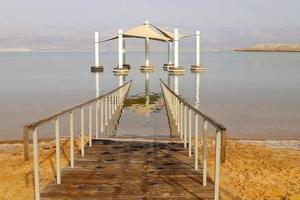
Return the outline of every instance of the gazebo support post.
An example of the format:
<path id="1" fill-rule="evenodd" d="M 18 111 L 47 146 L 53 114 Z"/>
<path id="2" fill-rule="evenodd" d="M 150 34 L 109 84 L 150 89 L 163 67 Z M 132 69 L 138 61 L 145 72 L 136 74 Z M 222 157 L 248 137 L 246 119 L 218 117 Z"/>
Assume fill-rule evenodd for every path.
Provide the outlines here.
<path id="1" fill-rule="evenodd" d="M 113 73 L 116 75 L 121 75 L 128 74 L 129 71 L 128 68 L 123 68 L 123 32 L 124 31 L 120 30 L 118 32 L 118 64 L 117 68 L 114 68 Z"/>
<path id="2" fill-rule="evenodd" d="M 195 48 L 196 50 L 195 55 L 196 59 L 195 57 L 196 64 L 191 66 L 190 70 L 193 72 L 201 72 L 205 70 L 205 68 L 202 64 L 201 66 L 200 59 L 200 31 L 196 31 L 195 38 Z"/>
<path id="3" fill-rule="evenodd" d="M 172 44 L 169 40 L 168 45 L 168 63 L 163 65 L 164 70 L 168 70 L 168 68 L 174 66 L 174 64 L 172 64 L 171 52 L 172 48 Z"/>
<path id="4" fill-rule="evenodd" d="M 99 32 L 95 32 L 95 66 L 92 66 L 91 68 L 91 72 L 103 72 L 103 68 L 104 67 L 100 66 L 99 61 L 99 41 L 100 43 L 99 38 Z"/>
<path id="5" fill-rule="evenodd" d="M 179 38 L 178 29 L 174 29 L 174 65 L 173 67 L 169 67 L 169 73 L 173 75 L 183 75 L 184 73 L 184 68 L 180 66 L 179 67 L 179 62 L 178 51 L 179 53 L 178 46 Z"/>
<path id="6" fill-rule="evenodd" d="M 141 66 L 140 70 L 143 72 L 152 72 L 154 71 L 154 67 L 150 65 L 149 50 L 149 42 L 150 44 L 149 40 L 150 41 L 149 37 L 146 37 L 145 40 L 145 65 L 143 66 Z M 147 26 L 149 26 L 149 21 L 145 21 L 144 25 Z"/>
<path id="7" fill-rule="evenodd" d="M 123 37 L 123 52 L 122 50 L 123 54 L 123 68 L 127 68 L 130 69 L 130 65 L 128 64 L 126 64 L 126 41 Z"/>

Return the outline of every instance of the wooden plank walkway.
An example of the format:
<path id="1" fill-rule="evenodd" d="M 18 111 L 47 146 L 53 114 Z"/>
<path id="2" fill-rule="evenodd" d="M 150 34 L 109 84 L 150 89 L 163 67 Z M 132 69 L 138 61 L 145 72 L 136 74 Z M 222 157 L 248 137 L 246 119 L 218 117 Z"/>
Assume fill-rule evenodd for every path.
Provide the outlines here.
<path id="1" fill-rule="evenodd" d="M 62 184 L 58 185 L 53 182 L 44 188 L 41 195 L 42 199 L 100 199 L 116 199 L 120 200 L 143 199 L 213 199 L 213 185 L 210 180 L 207 187 L 202 187 L 202 179 L 201 168 L 198 172 L 193 169 L 193 160 L 189 158 L 187 150 L 183 148 L 182 144 L 166 140 L 159 141 L 145 141 L 123 140 L 104 139 L 100 140 L 93 140 L 93 147 L 86 146 L 84 157 L 78 156 L 75 162 L 75 168 L 66 167 L 62 171 Z"/>

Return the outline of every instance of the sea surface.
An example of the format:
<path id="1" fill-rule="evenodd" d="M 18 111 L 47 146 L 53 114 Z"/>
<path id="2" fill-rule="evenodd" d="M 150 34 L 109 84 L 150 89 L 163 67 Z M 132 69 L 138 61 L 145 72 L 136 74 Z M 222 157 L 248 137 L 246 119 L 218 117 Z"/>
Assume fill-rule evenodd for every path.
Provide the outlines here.
<path id="1" fill-rule="evenodd" d="M 201 63 L 206 66 L 206 71 L 200 74 L 194 74 L 189 71 L 190 65 L 194 64 L 194 54 L 189 52 L 181 52 L 179 59 L 180 65 L 185 67 L 185 74 L 179 77 L 171 76 L 161 68 L 167 59 L 167 52 L 151 52 L 150 61 L 156 68 L 153 73 L 146 74 L 140 72 L 139 67 L 144 64 L 144 52 L 127 52 L 127 61 L 132 68 L 128 76 L 122 78 L 126 80 L 134 80 L 129 94 L 128 106 L 124 110 L 115 134 L 121 136 L 141 136 L 145 137 L 160 136 L 165 136 L 170 134 L 159 81 L 160 78 L 174 90 L 176 80 L 179 94 L 193 105 L 197 106 L 200 110 L 224 125 L 228 130 L 227 137 L 246 139 L 300 139 L 300 53 L 261 53 L 239 52 L 206 52 L 201 54 Z M 97 75 L 90 72 L 90 68 L 93 64 L 93 52 L 0 52 L 0 140 L 9 140 L 22 139 L 22 126 L 46 116 L 95 97 L 97 92 L 103 94 L 118 86 L 119 82 L 119 77 L 112 75 L 112 68 L 117 65 L 117 52 L 109 52 L 101 53 L 101 63 L 104 67 L 104 72 Z M 53 124 L 49 124 L 49 126 L 39 131 L 40 137 L 53 137 Z M 67 134 L 67 129 L 63 128 L 62 132 Z M 61 124 L 68 123 L 62 120 Z M 100 91 L 95 91 L 98 86 Z"/>

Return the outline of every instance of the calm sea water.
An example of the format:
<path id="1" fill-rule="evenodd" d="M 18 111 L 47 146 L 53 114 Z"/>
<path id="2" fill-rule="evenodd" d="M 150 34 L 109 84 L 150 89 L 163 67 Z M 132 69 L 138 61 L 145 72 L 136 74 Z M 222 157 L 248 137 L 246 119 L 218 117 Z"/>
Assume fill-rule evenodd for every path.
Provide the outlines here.
<path id="1" fill-rule="evenodd" d="M 189 71 L 190 65 L 194 63 L 194 53 L 180 53 L 180 64 L 186 68 L 185 76 L 178 76 L 179 94 L 192 104 L 199 104 L 200 110 L 222 123 L 228 128 L 228 136 L 236 138 L 265 139 L 300 139 L 300 54 L 294 53 L 254 53 L 232 52 L 202 53 L 201 61 L 208 69 L 204 72 L 197 76 Z M 112 69 L 117 63 L 117 53 L 101 53 L 101 62 L 104 66 L 105 72 L 100 74 L 97 84 L 95 74 L 90 73 L 90 67 L 93 63 L 93 52 L 23 52 L 21 53 L 0 53 L 0 140 L 21 139 L 23 125 L 60 110 L 92 98 L 96 96 L 96 84 L 100 85 L 100 93 L 102 94 L 118 86 L 118 78 L 112 74 Z M 168 77 L 168 73 L 162 70 L 162 66 L 166 61 L 166 53 L 162 52 L 151 53 L 151 62 L 156 68 L 155 72 L 148 74 L 141 73 L 138 67 L 144 63 L 144 53 L 128 52 L 127 59 L 132 68 L 125 80 L 134 80 L 130 93 L 130 106 L 126 107 L 117 130 L 117 135 L 151 136 L 160 136 L 169 135 L 169 130 L 158 79 L 161 78 L 173 88 L 175 76 Z M 47 137 L 52 135 L 47 131 L 42 135 Z M 200 81 L 196 84 L 196 79 Z"/>

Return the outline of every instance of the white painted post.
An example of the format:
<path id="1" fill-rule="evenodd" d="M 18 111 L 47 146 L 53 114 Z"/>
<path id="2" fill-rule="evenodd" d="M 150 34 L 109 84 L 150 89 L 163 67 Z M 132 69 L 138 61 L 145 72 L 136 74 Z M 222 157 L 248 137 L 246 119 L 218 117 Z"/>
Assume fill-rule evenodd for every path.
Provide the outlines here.
<path id="1" fill-rule="evenodd" d="M 184 118 L 183 116 L 184 122 L 183 130 L 184 134 L 184 148 L 187 148 L 187 107 L 185 104 L 183 110 L 184 108 Z"/>
<path id="2" fill-rule="evenodd" d="M 214 200 L 219 200 L 219 185 L 220 171 L 221 153 L 221 132 L 217 130 L 216 135 L 215 153 L 215 163 L 214 180 Z"/>
<path id="3" fill-rule="evenodd" d="M 96 103 L 95 109 L 96 107 L 95 116 L 95 131 L 96 139 L 98 139 L 99 135 L 99 108 L 100 104 L 99 106 L 100 103 L 99 98 Z"/>
<path id="4" fill-rule="evenodd" d="M 70 164 L 71 168 L 74 168 L 74 133 L 73 118 L 74 120 L 73 115 L 73 111 L 71 111 L 70 114 L 69 118 L 70 122 Z"/>
<path id="5" fill-rule="evenodd" d="M 55 131 L 56 147 L 56 174 L 57 184 L 61 184 L 61 180 L 60 163 L 60 141 L 59 124 L 59 118 L 56 118 L 55 121 Z"/>
<path id="6" fill-rule="evenodd" d="M 92 144 L 92 104 L 89 104 L 89 145 L 91 148 Z"/>
<path id="7" fill-rule="evenodd" d="M 145 38 L 145 66 L 149 66 L 150 65 L 149 62 L 149 38 L 147 38 L 149 37 Z M 149 26 L 149 21 L 145 21 L 144 25 Z"/>
<path id="8" fill-rule="evenodd" d="M 174 29 L 174 68 L 178 68 L 179 63 L 178 62 L 178 39 L 179 41 L 178 33 L 178 29 Z"/>
<path id="9" fill-rule="evenodd" d="M 124 31 L 120 30 L 118 32 L 118 55 L 119 53 L 118 62 L 118 68 L 123 68 L 123 32 Z"/>
<path id="10" fill-rule="evenodd" d="M 95 67 L 99 67 L 100 66 L 99 61 L 99 33 L 97 32 L 95 32 Z"/>
<path id="11" fill-rule="evenodd" d="M 195 160 L 195 167 L 194 165 L 195 170 L 198 170 L 198 141 L 199 143 L 198 138 L 198 122 L 199 124 L 198 119 L 198 114 L 195 113 L 195 123 L 194 121 L 195 125 L 195 147 L 194 145 L 195 149 L 194 147 L 195 154 L 194 152 L 195 158 L 194 158 Z"/>
<path id="12" fill-rule="evenodd" d="M 115 92 L 114 94 L 113 92 L 111 101 L 112 109 L 112 118 L 115 118 L 113 117 L 114 115 L 115 110 L 114 112 L 115 109 Z"/>
<path id="13" fill-rule="evenodd" d="M 168 64 L 172 64 L 171 51 L 172 47 L 172 43 L 170 42 L 168 42 Z"/>
<path id="14" fill-rule="evenodd" d="M 101 102 L 100 106 L 101 105 L 100 111 L 101 115 L 100 120 L 101 120 L 100 127 L 100 132 L 103 133 L 104 131 L 104 100 L 102 97 L 100 101 Z"/>
<path id="15" fill-rule="evenodd" d="M 37 128 L 35 127 L 33 131 L 33 149 L 34 167 L 34 178 L 35 196 L 35 200 L 40 200 L 40 188 L 39 171 L 39 158 L 38 154 L 39 148 L 38 143 L 37 132 Z"/>
<path id="16" fill-rule="evenodd" d="M 123 51 L 122 49 L 123 57 L 123 64 L 126 64 L 126 43 L 124 37 L 123 39 Z"/>
<path id="17" fill-rule="evenodd" d="M 81 154 L 83 157 L 85 153 L 84 151 L 84 147 L 85 149 L 84 145 L 85 141 L 84 143 L 84 108 L 82 107 L 80 108 L 81 114 Z"/>
<path id="18" fill-rule="evenodd" d="M 108 108 L 109 118 L 107 119 L 111 120 L 112 117 L 111 112 L 112 114 L 111 103 L 111 95 L 109 95 L 108 98 Z"/>
<path id="19" fill-rule="evenodd" d="M 196 32 L 196 45 L 195 43 L 196 47 L 196 66 L 200 66 L 200 32 L 198 29 Z"/>
<path id="20" fill-rule="evenodd" d="M 105 113 L 104 111 L 105 115 L 105 126 L 109 125 L 108 124 L 108 102 L 107 97 L 106 95 L 104 99 L 105 109 Z"/>
<path id="21" fill-rule="evenodd" d="M 183 140 L 184 139 L 183 126 L 183 113 L 184 115 L 183 110 L 183 102 L 181 102 L 180 105 L 180 131 L 181 139 Z"/>
<path id="22" fill-rule="evenodd" d="M 203 144 L 202 148 L 203 147 L 202 151 L 203 155 L 202 154 L 203 170 L 203 186 L 206 186 L 207 184 L 207 138 L 206 133 L 208 126 L 208 124 L 206 120 L 204 120 L 203 129 Z"/>
<path id="23" fill-rule="evenodd" d="M 189 131 L 188 129 L 189 135 L 189 144 L 188 142 L 189 146 L 189 157 L 192 157 L 192 113 L 190 107 L 189 109 L 189 120 L 188 118 L 189 124 Z"/>

